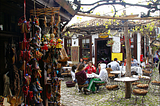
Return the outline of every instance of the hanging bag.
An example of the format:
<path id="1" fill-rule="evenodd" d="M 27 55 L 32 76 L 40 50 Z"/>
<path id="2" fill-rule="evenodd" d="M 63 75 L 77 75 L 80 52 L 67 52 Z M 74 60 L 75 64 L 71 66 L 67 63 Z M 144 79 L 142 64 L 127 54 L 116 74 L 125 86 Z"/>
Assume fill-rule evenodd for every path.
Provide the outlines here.
<path id="1" fill-rule="evenodd" d="M 68 56 L 63 46 L 60 51 L 59 50 L 60 54 L 58 60 L 58 61 L 62 62 L 66 62 L 68 60 Z"/>

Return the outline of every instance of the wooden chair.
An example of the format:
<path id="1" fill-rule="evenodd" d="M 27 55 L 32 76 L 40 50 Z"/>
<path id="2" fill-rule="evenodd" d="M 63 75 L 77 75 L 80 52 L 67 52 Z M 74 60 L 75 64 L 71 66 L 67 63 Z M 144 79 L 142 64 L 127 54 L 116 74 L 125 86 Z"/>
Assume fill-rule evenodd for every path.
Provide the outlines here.
<path id="1" fill-rule="evenodd" d="M 110 69 L 112 68 L 106 68 L 106 69 L 108 73 L 108 78 L 109 84 L 114 77 L 115 79 L 115 74 L 109 73 L 114 70 Z"/>
<path id="2" fill-rule="evenodd" d="M 154 94 L 156 90 L 160 91 L 160 81 L 153 80 L 155 81 L 151 81 L 151 83 L 154 87 L 153 88 L 153 92 Z M 156 93 L 156 95 L 157 95 L 157 94 Z"/>
<path id="3" fill-rule="evenodd" d="M 108 73 L 108 77 L 110 78 L 115 77 L 115 75 L 109 72 L 114 71 L 110 68 L 106 68 L 106 69 Z"/>
<path id="4" fill-rule="evenodd" d="M 149 86 L 151 79 L 141 78 L 139 78 L 140 80 L 141 81 L 136 83 L 135 81 L 132 85 L 132 93 L 135 97 L 135 105 L 137 102 L 137 96 L 142 96 L 142 100 L 140 101 L 142 101 L 142 105 L 144 105 L 144 101 L 146 94 L 147 96 Z M 135 82 L 136 87 L 135 89 L 133 85 L 134 85 Z"/>
<path id="5" fill-rule="evenodd" d="M 110 92 L 111 92 L 109 97 L 108 100 L 112 99 L 110 100 L 113 101 L 113 98 L 116 97 L 116 93 L 117 95 L 116 91 L 120 90 L 119 89 L 118 85 L 106 85 L 107 90 Z"/>
<path id="6" fill-rule="evenodd" d="M 144 105 L 144 101 L 146 94 L 147 96 L 148 90 L 142 89 L 134 89 L 133 88 L 132 93 L 135 97 L 135 105 L 137 102 L 137 96 L 142 96 L 142 100 L 140 101 L 142 101 L 142 105 Z"/>
<path id="7" fill-rule="evenodd" d="M 96 83 L 96 86 L 104 86 L 105 87 L 107 83 L 108 82 L 104 82 L 102 83 Z"/>
<path id="8" fill-rule="evenodd" d="M 79 85 L 78 83 L 78 87 L 81 93 L 83 91 L 85 95 L 86 94 L 87 94 L 86 88 L 90 85 L 86 84 Z M 82 89 L 83 89 L 84 90 L 82 90 Z"/>
<path id="9" fill-rule="evenodd" d="M 150 76 L 151 78 L 152 74 L 152 70 L 148 70 L 144 69 L 141 71 L 143 71 L 143 75 Z"/>

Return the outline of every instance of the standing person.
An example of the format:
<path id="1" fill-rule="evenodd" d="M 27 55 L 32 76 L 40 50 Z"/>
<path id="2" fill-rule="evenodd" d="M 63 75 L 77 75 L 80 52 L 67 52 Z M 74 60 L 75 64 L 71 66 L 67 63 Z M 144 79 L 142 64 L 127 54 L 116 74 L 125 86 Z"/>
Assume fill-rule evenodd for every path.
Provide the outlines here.
<path id="1" fill-rule="evenodd" d="M 157 51 L 153 59 L 154 64 L 155 63 L 158 63 L 159 59 L 158 51 Z"/>
<path id="2" fill-rule="evenodd" d="M 131 61 L 131 67 L 134 66 L 138 66 L 138 62 L 135 58 L 134 60 L 132 56 Z"/>
<path id="3" fill-rule="evenodd" d="M 84 70 L 84 64 L 82 63 L 80 63 L 77 68 L 76 73 L 75 71 L 75 76 L 77 80 L 78 85 L 88 84 L 87 75 L 86 77 L 86 72 Z"/>
<path id="4" fill-rule="evenodd" d="M 87 71 L 88 74 L 96 73 L 96 67 L 94 66 L 92 61 L 89 61 L 88 66 L 83 70 Z"/>
<path id="5" fill-rule="evenodd" d="M 100 74 L 98 75 L 94 73 L 93 74 L 95 78 L 91 79 L 89 85 L 87 89 L 89 92 L 91 89 L 94 94 L 95 92 L 95 84 L 98 83 L 103 83 L 107 82 L 108 76 L 108 74 L 106 70 L 106 64 L 102 63 L 102 65 L 101 63 L 99 69 L 100 67 Z M 99 90 L 98 88 L 97 91 Z"/>
<path id="6" fill-rule="evenodd" d="M 124 59 L 124 66 L 126 66 L 127 59 Z"/>
<path id="7" fill-rule="evenodd" d="M 115 59 L 114 57 L 114 61 L 109 63 L 108 65 L 107 63 L 107 67 L 109 67 L 110 64 L 113 71 L 118 70 L 120 70 L 120 68 L 119 64 L 116 57 Z"/>
<path id="8" fill-rule="evenodd" d="M 71 72 L 72 80 L 72 81 L 76 83 L 77 81 L 75 78 L 75 71 L 77 67 L 78 66 L 74 65 L 73 64 Z"/>

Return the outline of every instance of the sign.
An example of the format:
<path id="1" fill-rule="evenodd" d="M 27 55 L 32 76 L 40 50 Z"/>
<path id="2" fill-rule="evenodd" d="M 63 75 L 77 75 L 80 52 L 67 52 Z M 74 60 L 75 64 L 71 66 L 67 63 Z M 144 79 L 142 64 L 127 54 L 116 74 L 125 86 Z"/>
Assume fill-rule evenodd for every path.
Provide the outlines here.
<path id="1" fill-rule="evenodd" d="M 123 61 L 123 53 L 112 53 L 112 57 L 111 60 L 114 60 L 114 58 L 117 58 L 118 61 Z"/>
<path id="2" fill-rule="evenodd" d="M 109 36 L 110 35 L 106 32 L 102 33 L 101 32 L 98 36 L 100 37 L 98 38 L 108 38 Z"/>

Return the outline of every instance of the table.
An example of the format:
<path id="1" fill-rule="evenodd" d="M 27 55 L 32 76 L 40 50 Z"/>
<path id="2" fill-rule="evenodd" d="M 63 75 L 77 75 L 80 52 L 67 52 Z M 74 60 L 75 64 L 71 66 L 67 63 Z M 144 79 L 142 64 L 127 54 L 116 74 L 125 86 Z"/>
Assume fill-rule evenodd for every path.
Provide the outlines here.
<path id="1" fill-rule="evenodd" d="M 110 71 L 110 73 L 114 74 L 118 74 L 119 77 L 122 77 L 120 76 L 125 74 L 125 71 L 123 71 L 117 70 L 119 71 L 116 70 L 114 71 Z"/>
<path id="2" fill-rule="evenodd" d="M 116 78 L 114 79 L 115 81 L 128 82 L 138 81 L 139 79 L 140 78 L 130 77 L 122 77 L 120 78 Z"/>
<path id="3" fill-rule="evenodd" d="M 66 76 L 70 75 L 70 70 L 71 72 L 72 67 L 62 67 L 63 70 L 64 68 L 64 72 L 61 73 L 61 75 L 68 75 Z M 66 70 L 66 71 L 65 72 L 65 70 Z"/>
<path id="4" fill-rule="evenodd" d="M 92 74 L 86 74 L 87 76 L 87 78 L 94 78 L 94 75 Z"/>
<path id="5" fill-rule="evenodd" d="M 140 80 L 138 79 L 140 78 L 128 77 L 123 77 L 119 78 L 116 78 L 113 80 L 118 81 L 125 82 L 126 84 L 124 85 L 127 85 L 128 82 L 132 82 Z M 125 86 L 126 91 L 127 89 L 131 89 L 129 87 Z M 123 94 L 122 93 L 122 95 L 123 95 Z M 122 96 L 122 98 L 123 98 L 123 97 Z"/>
<path id="6" fill-rule="evenodd" d="M 117 71 L 110 71 L 110 73 L 115 74 L 121 74 L 119 73 L 125 74 L 125 71 L 123 71 L 117 70 L 119 71 L 115 70 Z"/>
<path id="7" fill-rule="evenodd" d="M 72 67 L 62 67 L 62 69 L 72 69 Z"/>
<path id="8" fill-rule="evenodd" d="M 146 79 L 152 79 L 148 76 L 144 76 L 140 75 L 142 76 L 137 75 L 133 75 L 134 78 L 140 78 L 138 77 Z"/>
<path id="9" fill-rule="evenodd" d="M 142 69 L 143 68 L 134 66 L 132 67 L 131 68 L 131 72 L 134 71 L 137 73 L 139 74 L 137 75 L 142 75 L 143 71 L 142 73 Z M 126 71 L 126 67 L 125 69 L 126 66 L 120 66 L 120 70 L 122 70 Z"/>

